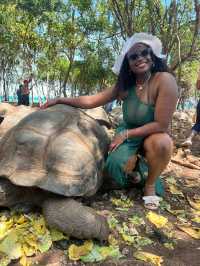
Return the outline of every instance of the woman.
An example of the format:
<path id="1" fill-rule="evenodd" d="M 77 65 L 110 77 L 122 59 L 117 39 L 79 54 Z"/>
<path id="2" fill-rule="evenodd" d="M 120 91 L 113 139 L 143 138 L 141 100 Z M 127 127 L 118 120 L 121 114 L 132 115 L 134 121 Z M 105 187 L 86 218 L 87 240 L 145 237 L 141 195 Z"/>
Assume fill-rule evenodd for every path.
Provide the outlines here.
<path id="1" fill-rule="evenodd" d="M 190 136 L 186 139 L 186 141 L 182 143 L 182 146 L 190 146 L 192 145 L 192 141 L 195 136 L 199 134 L 200 134 L 200 99 L 199 99 L 197 104 L 196 111 L 196 121 L 193 127 L 192 128 Z M 196 89 L 200 91 L 200 69 L 199 72 L 197 79 L 196 85 Z"/>
<path id="2" fill-rule="evenodd" d="M 123 114 L 124 122 L 118 129 L 115 137 L 110 146 L 110 152 L 107 159 L 105 167 L 106 172 L 113 178 L 116 183 L 122 187 L 126 187 L 133 183 L 140 183 L 146 179 L 144 186 L 144 203 L 146 208 L 155 209 L 159 206 L 159 198 L 156 194 L 162 194 L 157 179 L 168 163 L 170 159 L 172 151 L 172 141 L 167 133 L 170 122 L 177 103 L 178 93 L 177 85 L 173 76 L 167 72 L 167 68 L 162 59 L 162 44 L 158 38 L 146 33 L 136 33 L 125 44 L 120 55 L 117 59 L 113 68 L 113 72 L 118 75 L 117 83 L 111 88 L 92 96 L 82 96 L 75 98 L 62 98 L 53 100 L 45 104 L 42 108 L 46 108 L 56 104 L 66 104 L 82 108 L 94 108 L 105 104 L 116 99 L 123 101 Z M 146 159 L 144 160 L 143 156 L 135 156 L 142 152 Z M 133 171 L 134 166 L 136 171 Z"/>

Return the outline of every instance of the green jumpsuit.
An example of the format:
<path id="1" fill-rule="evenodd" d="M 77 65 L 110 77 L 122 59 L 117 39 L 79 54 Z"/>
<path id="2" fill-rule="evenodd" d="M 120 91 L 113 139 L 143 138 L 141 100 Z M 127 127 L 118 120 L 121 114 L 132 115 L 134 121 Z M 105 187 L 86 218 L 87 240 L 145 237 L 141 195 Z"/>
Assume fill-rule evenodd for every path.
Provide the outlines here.
<path id="1" fill-rule="evenodd" d="M 133 170 L 140 173 L 141 181 L 138 185 L 143 188 L 146 179 L 148 175 L 148 166 L 145 159 L 141 154 L 141 153 L 143 146 L 144 137 L 133 137 L 135 138 L 130 138 L 125 141 L 115 150 L 108 155 L 105 166 L 105 170 L 111 178 L 113 178 L 115 182 L 123 188 L 130 186 L 131 182 L 130 183 L 131 178 L 130 175 L 125 172 L 125 166 L 129 159 L 135 155 L 140 154 L 138 157 L 135 169 Z M 123 123 L 117 128 L 116 133 L 120 132 L 127 129 L 131 129 L 139 127 L 151 122 L 154 121 L 154 106 L 151 104 L 146 104 L 140 100 L 136 93 L 135 88 L 129 89 L 128 95 L 123 102 L 122 108 L 123 114 Z M 164 193 L 163 185 L 159 177 L 155 185 L 156 193 L 162 197 Z"/>

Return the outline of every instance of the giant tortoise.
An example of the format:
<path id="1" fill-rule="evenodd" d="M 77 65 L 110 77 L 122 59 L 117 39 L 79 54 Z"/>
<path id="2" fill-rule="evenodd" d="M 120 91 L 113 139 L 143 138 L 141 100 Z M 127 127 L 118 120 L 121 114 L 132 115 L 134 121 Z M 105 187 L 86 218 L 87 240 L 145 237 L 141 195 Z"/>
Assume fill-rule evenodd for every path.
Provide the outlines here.
<path id="1" fill-rule="evenodd" d="M 102 183 L 102 171 L 104 163 L 104 156 L 108 148 L 109 140 L 104 128 L 94 119 L 82 110 L 70 106 L 62 105 L 57 105 L 45 110 L 39 110 L 28 115 L 6 133 L 1 140 L 0 145 L 0 206 L 5 206 L 10 207 L 15 204 L 24 202 L 41 206 L 48 225 L 61 230 L 67 234 L 79 238 L 96 238 L 102 240 L 107 239 L 109 231 L 107 223 L 105 218 L 97 213 L 91 208 L 85 206 L 80 203 L 80 198 L 94 195 Z"/>

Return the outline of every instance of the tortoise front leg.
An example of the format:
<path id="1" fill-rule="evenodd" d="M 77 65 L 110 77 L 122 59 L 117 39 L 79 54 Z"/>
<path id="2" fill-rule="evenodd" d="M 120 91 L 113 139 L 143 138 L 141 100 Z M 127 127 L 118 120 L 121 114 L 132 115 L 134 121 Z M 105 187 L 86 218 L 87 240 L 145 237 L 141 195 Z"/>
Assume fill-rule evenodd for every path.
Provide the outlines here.
<path id="1" fill-rule="evenodd" d="M 81 239 L 90 239 L 95 238 L 101 240 L 107 240 L 109 233 L 109 228 L 106 219 L 102 216 L 98 214 L 91 208 L 84 206 L 80 203 L 72 199 L 52 199 L 50 198 L 44 202 L 42 206 L 43 212 L 49 226 L 56 228 L 67 234 L 68 236 L 72 236 Z"/>

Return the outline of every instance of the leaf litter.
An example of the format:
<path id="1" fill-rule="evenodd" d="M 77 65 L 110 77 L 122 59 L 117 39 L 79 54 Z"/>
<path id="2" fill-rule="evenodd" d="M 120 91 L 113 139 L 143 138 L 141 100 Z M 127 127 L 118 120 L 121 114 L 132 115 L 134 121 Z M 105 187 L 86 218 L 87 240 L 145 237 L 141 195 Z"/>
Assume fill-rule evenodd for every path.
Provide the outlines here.
<path id="1" fill-rule="evenodd" d="M 19 263 L 24 266 L 29 266 L 29 262 L 28 257 L 43 253 L 49 250 L 52 246 L 54 241 L 66 240 L 69 241 L 69 248 L 64 252 L 71 261 L 94 262 L 92 263 L 103 261 L 109 258 L 119 259 L 128 255 L 121 252 L 122 248 L 128 247 L 128 249 L 133 250 L 133 257 L 146 262 L 152 265 L 161 265 L 163 262 L 163 257 L 153 253 L 144 251 L 143 248 L 150 248 L 157 245 L 152 236 L 148 231 L 148 226 L 154 234 L 162 236 L 158 241 L 165 248 L 171 250 L 177 248 L 175 227 L 197 240 L 200 239 L 200 230 L 199 226 L 200 216 L 200 200 L 198 195 L 184 197 L 183 193 L 180 193 L 182 187 L 176 183 L 176 178 L 170 177 L 167 181 L 168 187 L 172 186 L 177 188 L 178 192 L 173 189 L 168 189 L 176 201 L 170 203 L 165 200 L 161 200 L 159 211 L 148 211 L 143 210 L 138 212 L 134 210 L 135 205 L 132 199 L 121 193 L 120 197 L 110 197 L 110 202 L 114 207 L 112 211 L 104 210 L 107 214 L 108 223 L 111 231 L 107 244 L 103 246 L 98 243 L 91 240 L 86 241 L 81 245 L 72 244 L 74 242 L 61 232 L 54 229 L 47 229 L 43 216 L 38 214 L 16 214 L 11 212 L 9 215 L 2 212 L 0 215 L 0 265 L 6 266 L 14 259 L 20 259 Z M 172 206 L 174 203 L 179 202 L 179 196 L 181 199 L 180 203 L 186 202 L 183 209 L 179 208 L 173 209 Z M 176 220 L 172 223 L 170 217 L 167 213 L 173 215 Z"/>

